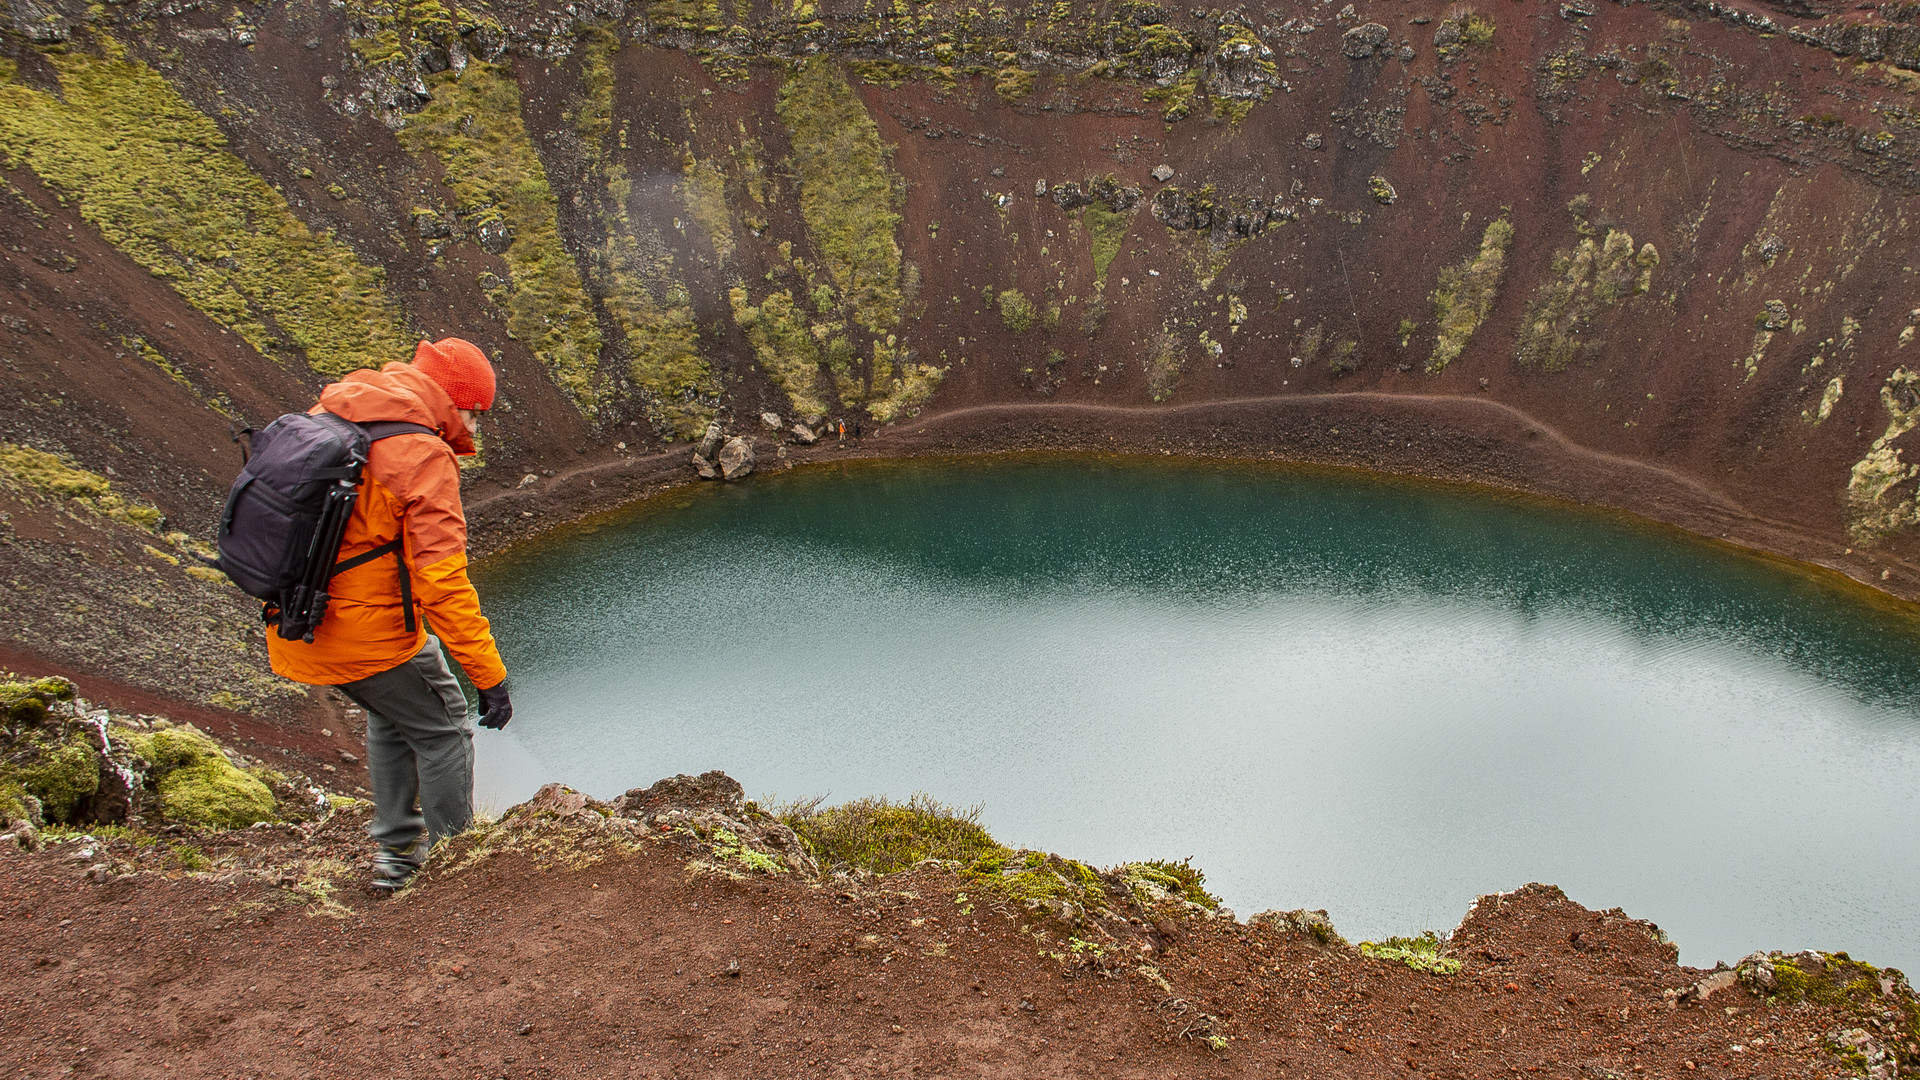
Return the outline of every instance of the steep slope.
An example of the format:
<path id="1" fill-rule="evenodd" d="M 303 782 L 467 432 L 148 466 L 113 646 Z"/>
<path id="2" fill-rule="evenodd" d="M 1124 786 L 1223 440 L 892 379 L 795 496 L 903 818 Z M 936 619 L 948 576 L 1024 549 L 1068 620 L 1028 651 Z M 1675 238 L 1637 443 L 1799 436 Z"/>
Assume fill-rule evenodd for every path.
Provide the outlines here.
<path id="1" fill-rule="evenodd" d="M 1920 40 L 1910 4 L 1867 10 L 1616 4 L 1298 4 L 1177 12 L 1146 3 L 1032 5 L 663 2 L 445 7 L 439 3 L 82 5 L 13 0 L 0 31 L 1 442 L 63 456 L 201 537 L 238 458 L 229 433 L 305 404 L 326 377 L 403 354 L 409 337 L 465 333 L 497 354 L 505 388 L 469 491 L 482 545 L 687 473 L 668 447 L 716 422 L 773 446 L 791 424 L 846 419 L 880 431 L 863 453 L 1056 445 L 1287 457 L 1493 482 L 1623 508 L 1840 569 L 1905 597 L 1918 594 L 1911 430 L 1920 419 L 1913 220 Z M 71 665 L 109 670 L 55 634 L 60 578 L 25 575 L 5 641 Z M 23 560 L 46 566 L 50 537 L 0 523 Z M 45 497 L 12 476 L 0 495 L 23 521 Z"/>

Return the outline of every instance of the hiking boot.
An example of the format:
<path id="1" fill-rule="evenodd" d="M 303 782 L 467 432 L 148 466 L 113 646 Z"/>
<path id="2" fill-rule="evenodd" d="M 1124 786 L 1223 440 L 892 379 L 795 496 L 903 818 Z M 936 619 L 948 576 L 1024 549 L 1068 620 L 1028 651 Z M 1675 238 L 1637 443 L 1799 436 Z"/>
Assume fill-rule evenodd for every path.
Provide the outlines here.
<path id="1" fill-rule="evenodd" d="M 418 842 L 403 849 L 383 846 L 373 859 L 373 876 L 370 884 L 377 892 L 388 893 L 395 892 L 406 886 L 420 868 L 419 850 L 420 846 Z"/>

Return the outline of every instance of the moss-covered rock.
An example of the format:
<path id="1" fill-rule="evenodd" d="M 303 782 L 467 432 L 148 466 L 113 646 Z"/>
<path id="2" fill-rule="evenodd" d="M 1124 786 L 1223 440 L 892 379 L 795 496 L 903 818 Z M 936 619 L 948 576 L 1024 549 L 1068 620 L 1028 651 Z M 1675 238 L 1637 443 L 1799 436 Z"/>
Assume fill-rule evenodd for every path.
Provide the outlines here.
<path id="1" fill-rule="evenodd" d="M 35 680 L 0 682 L 0 716 L 4 716 L 10 727 L 34 726 L 44 719 L 53 703 L 73 700 L 76 692 L 75 685 L 62 677 L 48 677 Z"/>
<path id="2" fill-rule="evenodd" d="M 126 738 L 131 750 L 148 763 L 148 778 L 158 793 L 161 813 L 168 821 L 214 828 L 241 828 L 276 818 L 276 801 L 270 788 L 259 779 L 236 767 L 217 743 L 191 726 L 179 726 Z"/>
<path id="3" fill-rule="evenodd" d="M 76 736 L 36 754 L 31 762 L 14 770 L 14 777 L 26 793 L 40 799 L 44 816 L 51 821 L 68 821 L 79 805 L 99 789 L 99 755 L 85 735 Z"/>

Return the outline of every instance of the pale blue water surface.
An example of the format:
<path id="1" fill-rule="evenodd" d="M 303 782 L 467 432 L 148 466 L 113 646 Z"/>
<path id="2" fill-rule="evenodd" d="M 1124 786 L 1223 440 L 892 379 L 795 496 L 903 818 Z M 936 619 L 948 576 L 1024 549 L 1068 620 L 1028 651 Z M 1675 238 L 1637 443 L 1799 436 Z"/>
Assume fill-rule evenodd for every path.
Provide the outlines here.
<path id="1" fill-rule="evenodd" d="M 481 802 L 500 808 L 553 779 L 604 798 L 674 773 L 723 768 L 758 798 L 927 793 L 952 804 L 983 804 L 982 822 L 1003 842 L 1052 850 L 1098 864 L 1189 856 L 1236 911 L 1323 906 L 1350 939 L 1453 927 L 1475 895 L 1545 880 L 1592 908 L 1617 907 L 1662 925 L 1694 965 L 1765 949 L 1827 948 L 1914 971 L 1920 953 L 1920 618 L 1863 591 L 1620 518 L 1477 492 L 1251 467 L 1060 459 L 1028 463 L 911 463 L 808 470 L 680 493 L 486 562 L 476 574 L 515 683 L 516 719 L 505 734 L 481 733 Z"/>

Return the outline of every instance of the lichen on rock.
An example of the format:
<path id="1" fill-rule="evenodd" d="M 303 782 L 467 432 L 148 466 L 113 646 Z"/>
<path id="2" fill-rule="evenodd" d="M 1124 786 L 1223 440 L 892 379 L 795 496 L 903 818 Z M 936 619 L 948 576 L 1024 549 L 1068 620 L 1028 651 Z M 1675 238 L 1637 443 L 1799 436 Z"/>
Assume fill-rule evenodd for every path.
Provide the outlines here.
<path id="1" fill-rule="evenodd" d="M 1920 474 L 1920 466 L 1905 462 L 1896 441 L 1920 424 L 1920 372 L 1901 366 L 1890 373 L 1880 391 L 1880 400 L 1888 415 L 1887 427 L 1851 469 L 1847 488 L 1848 532 L 1856 542 L 1868 543 L 1920 523 L 1920 510 L 1912 487 L 1903 487 Z"/>

